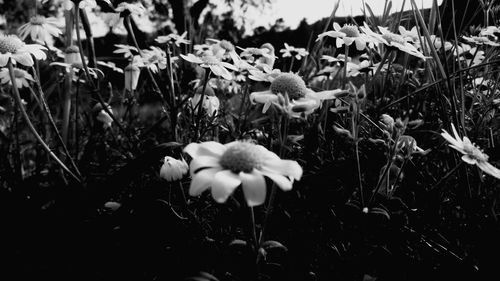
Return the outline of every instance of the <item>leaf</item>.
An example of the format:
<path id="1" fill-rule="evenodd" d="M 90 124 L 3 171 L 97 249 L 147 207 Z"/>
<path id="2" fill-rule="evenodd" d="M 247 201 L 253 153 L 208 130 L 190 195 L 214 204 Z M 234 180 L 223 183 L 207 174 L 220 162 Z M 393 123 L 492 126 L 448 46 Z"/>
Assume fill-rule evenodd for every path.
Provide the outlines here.
<path id="1" fill-rule="evenodd" d="M 200 271 L 197 276 L 193 276 L 186 279 L 186 280 L 191 281 L 219 281 L 216 277 L 206 272 Z"/>
<path id="2" fill-rule="evenodd" d="M 262 248 L 263 248 L 267 251 L 277 249 L 281 250 L 285 252 L 289 251 L 288 250 L 288 248 L 279 242 L 278 241 L 270 240 L 269 240 L 262 243 Z"/>
<path id="3" fill-rule="evenodd" d="M 381 215 L 385 217 L 389 220 L 390 220 L 390 216 L 387 210 L 380 208 L 376 207 L 369 209 L 369 213 L 379 215 Z"/>

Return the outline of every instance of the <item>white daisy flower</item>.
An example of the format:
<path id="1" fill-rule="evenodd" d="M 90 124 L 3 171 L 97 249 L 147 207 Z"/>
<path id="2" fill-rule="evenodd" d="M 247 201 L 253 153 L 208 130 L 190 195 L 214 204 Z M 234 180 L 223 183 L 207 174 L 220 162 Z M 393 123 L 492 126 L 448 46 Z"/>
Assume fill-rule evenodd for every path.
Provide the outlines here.
<path id="1" fill-rule="evenodd" d="M 323 100 L 335 99 L 339 95 L 347 92 L 339 89 L 316 92 L 306 87 L 305 83 L 301 77 L 292 73 L 281 73 L 272 81 L 269 90 L 258 92 L 254 92 L 250 94 L 250 100 L 254 103 L 264 103 L 263 112 L 264 114 L 272 104 L 282 108 L 283 105 L 280 101 L 278 94 L 289 97 L 292 106 L 294 105 L 300 106 L 295 109 L 303 108 L 306 114 L 312 112 L 321 106 Z M 294 112 L 299 113 L 299 111 L 295 111 Z"/>
<path id="2" fill-rule="evenodd" d="M 22 69 L 16 68 L 14 68 L 14 70 L 15 84 L 17 88 L 30 87 L 29 83 L 34 81 L 34 79 L 31 74 Z M 11 79 L 8 68 L 3 68 L 1 69 L 0 70 L 0 83 L 3 84 L 8 84 L 12 85 Z"/>
<path id="3" fill-rule="evenodd" d="M 303 172 L 301 167 L 296 161 L 280 159 L 276 154 L 259 145 L 249 142 L 236 141 L 223 145 L 216 142 L 192 143 L 185 147 L 184 151 L 193 158 L 190 164 L 190 172 L 192 179 L 189 191 L 190 196 L 197 196 L 209 188 L 214 200 L 220 203 L 225 202 L 238 186 L 242 186 L 246 201 L 249 206 L 256 206 L 264 203 L 266 196 L 266 182 L 264 177 L 271 179 L 280 188 L 285 191 L 291 190 L 294 180 L 300 180 Z"/>
<path id="4" fill-rule="evenodd" d="M 282 57 L 293 57 L 298 60 L 301 60 L 303 56 L 304 57 L 307 56 L 309 53 L 306 49 L 302 48 L 298 48 L 291 46 L 286 43 L 284 43 L 285 48 L 280 50 L 280 53 L 284 53 L 282 55 Z"/>
<path id="5" fill-rule="evenodd" d="M 452 130 L 454 136 L 451 136 L 448 132 L 444 130 L 441 134 L 443 138 L 451 144 L 448 145 L 463 154 L 461 159 L 468 164 L 477 166 L 483 171 L 488 174 L 500 180 L 500 170 L 492 165 L 488 161 L 489 157 L 476 146 L 471 142 L 469 138 L 465 136 L 461 139 L 459 135 L 453 124 L 451 124 Z"/>
<path id="6" fill-rule="evenodd" d="M 237 67 L 229 63 L 223 62 L 217 57 L 209 52 L 207 52 L 201 56 L 197 56 L 190 53 L 186 55 L 181 54 L 180 56 L 185 60 L 199 65 L 204 68 L 209 68 L 216 76 L 220 76 L 227 80 L 231 80 L 232 76 L 228 69 L 236 71 L 239 69 Z"/>
<path id="7" fill-rule="evenodd" d="M 34 62 L 31 56 L 32 55 L 38 60 L 44 60 L 48 56 L 42 51 L 47 49 L 39 44 L 25 44 L 20 38 L 15 35 L 8 35 L 0 34 L 0 67 L 6 66 L 10 58 L 13 64 L 15 64 L 18 62 L 23 65 L 28 67 L 33 66 Z"/>
<path id="8" fill-rule="evenodd" d="M 339 48 L 343 45 L 349 46 L 355 43 L 357 50 L 365 50 L 368 37 L 360 32 L 357 26 L 349 24 L 345 24 L 341 27 L 337 22 L 334 22 L 333 25 L 334 30 L 325 32 L 318 35 L 317 41 L 321 40 L 323 37 L 327 36 L 331 37 L 336 38 L 336 47 Z"/>
<path id="9" fill-rule="evenodd" d="M 63 32 L 57 27 L 58 21 L 56 18 L 52 17 L 47 18 L 40 15 L 36 15 L 31 18 L 29 22 L 19 27 L 18 32 L 21 39 L 24 40 L 29 36 L 33 41 L 40 41 L 48 44 L 52 42 L 54 37 L 58 37 Z"/>

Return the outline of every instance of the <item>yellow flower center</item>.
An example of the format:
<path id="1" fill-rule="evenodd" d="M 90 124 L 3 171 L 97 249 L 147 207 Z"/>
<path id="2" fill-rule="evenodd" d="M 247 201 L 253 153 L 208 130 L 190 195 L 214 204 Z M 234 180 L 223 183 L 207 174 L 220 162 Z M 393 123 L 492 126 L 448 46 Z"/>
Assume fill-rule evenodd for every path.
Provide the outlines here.
<path id="1" fill-rule="evenodd" d="M 291 73 L 283 73 L 278 76 L 275 79 L 271 84 L 270 89 L 272 93 L 277 94 L 283 94 L 287 93 L 291 100 L 302 98 L 307 94 L 307 89 L 305 83 L 301 77 L 295 74 Z"/>
<path id="2" fill-rule="evenodd" d="M 33 16 L 30 20 L 30 23 L 33 25 L 42 25 L 46 23 L 46 21 L 45 17 L 39 15 L 35 15 L 37 16 Z"/>
<path id="3" fill-rule="evenodd" d="M 24 46 L 24 42 L 16 36 L 14 35 L 7 35 L 5 36 L 0 36 L 0 53 L 15 53 L 21 48 Z"/>
<path id="4" fill-rule="evenodd" d="M 382 37 L 383 38 L 390 43 L 393 42 L 399 43 L 400 44 L 405 45 L 406 42 L 402 36 L 396 34 L 390 33 L 385 33 L 387 34 L 383 34 Z"/>
<path id="5" fill-rule="evenodd" d="M 358 28 L 354 25 L 349 24 L 345 24 L 339 31 L 345 33 L 347 37 L 360 37 L 360 34 Z"/>
<path id="6" fill-rule="evenodd" d="M 259 169 L 262 165 L 262 159 L 259 154 L 259 150 L 255 144 L 248 142 L 236 142 L 227 149 L 223 154 L 220 159 L 220 165 L 225 169 L 231 170 L 232 172 L 237 173 L 241 172 L 250 173 L 254 168 Z"/>

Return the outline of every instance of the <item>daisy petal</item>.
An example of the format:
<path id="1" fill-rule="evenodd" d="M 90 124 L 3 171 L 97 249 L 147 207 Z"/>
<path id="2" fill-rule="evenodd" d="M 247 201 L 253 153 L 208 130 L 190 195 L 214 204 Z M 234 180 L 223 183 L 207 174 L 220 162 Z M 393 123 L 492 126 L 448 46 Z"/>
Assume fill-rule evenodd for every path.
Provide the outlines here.
<path id="1" fill-rule="evenodd" d="M 293 182 L 289 179 L 286 177 L 275 173 L 271 171 L 272 172 L 265 171 L 261 171 L 263 174 L 275 182 L 282 190 L 287 191 L 291 190 L 293 185 Z"/>
<path id="2" fill-rule="evenodd" d="M 489 163 L 484 161 L 481 161 L 477 163 L 477 165 L 481 170 L 490 175 L 498 179 L 500 179 L 500 170 Z"/>
<path id="3" fill-rule="evenodd" d="M 292 160 L 287 160 L 277 159 L 270 161 L 266 161 L 264 165 L 263 164 L 263 169 L 272 173 L 280 175 L 284 175 L 289 176 L 299 181 L 301 177 L 303 172 L 302 168 L 297 162 Z"/>
<path id="4" fill-rule="evenodd" d="M 248 205 L 251 207 L 260 205 L 265 202 L 266 194 L 266 183 L 264 178 L 262 174 L 254 169 L 251 173 L 247 173 L 241 172 L 239 174 L 242 184 L 243 191 Z"/>
<path id="5" fill-rule="evenodd" d="M 206 169 L 202 170 L 195 174 L 195 175 L 192 179 L 189 190 L 189 195 L 193 196 L 197 196 L 199 195 L 209 187 L 211 186 L 215 175 L 216 174 L 222 169 L 218 168 L 208 168 L 210 169 Z"/>
<path id="6" fill-rule="evenodd" d="M 233 192 L 241 183 L 239 176 L 228 170 L 223 170 L 216 173 L 213 178 L 212 183 L 211 192 L 213 197 L 216 202 L 220 203 L 224 203 L 227 199 Z"/>
<path id="7" fill-rule="evenodd" d="M 188 145 L 184 148 L 184 152 L 188 154 L 193 158 L 196 158 L 200 156 L 206 156 L 219 157 L 225 152 L 226 148 L 221 144 L 217 142 L 211 141 L 207 142 L 201 143 L 192 143 Z"/>
<path id="8" fill-rule="evenodd" d="M 219 159 L 211 156 L 201 156 L 193 159 L 190 164 L 190 170 L 191 176 L 194 176 L 200 169 L 207 168 L 213 168 L 220 167 L 219 163 Z"/>

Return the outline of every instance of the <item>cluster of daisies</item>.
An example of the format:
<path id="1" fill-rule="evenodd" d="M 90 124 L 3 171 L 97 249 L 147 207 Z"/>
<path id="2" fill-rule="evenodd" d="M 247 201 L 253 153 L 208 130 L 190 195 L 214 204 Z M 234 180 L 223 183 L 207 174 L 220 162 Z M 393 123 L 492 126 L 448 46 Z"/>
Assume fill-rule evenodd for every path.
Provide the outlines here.
<path id="1" fill-rule="evenodd" d="M 205 79 L 198 79 L 189 104 L 196 113 L 201 108 L 210 116 L 216 116 L 219 111 L 220 102 L 212 89 L 221 86 L 229 92 L 240 93 L 242 83 L 259 83 L 264 90 L 251 92 L 248 99 L 265 115 L 271 107 L 287 118 L 306 118 L 324 106 L 324 101 L 341 99 L 350 94 L 356 96 L 367 96 L 363 87 L 357 88 L 353 86 L 321 91 L 312 90 L 300 75 L 291 71 L 285 72 L 275 68 L 276 56 L 274 47 L 267 43 L 257 48 L 241 48 L 225 40 L 207 39 L 205 43 L 192 46 L 191 53 L 184 53 L 181 46 L 192 44 L 185 33 L 181 35 L 173 34 L 156 38 L 157 45 L 142 50 L 136 46 L 116 45 L 115 53 L 123 55 L 128 61 L 127 67 L 115 70 L 123 74 L 125 91 L 133 92 L 137 89 L 141 72 L 145 69 L 153 78 L 165 69 L 171 76 L 182 60 L 204 69 Z M 189 166 L 183 158 L 179 160 L 169 156 L 165 157 L 159 176 L 168 181 L 180 181 L 189 172 L 191 179 L 189 194 L 196 197 L 208 189 L 216 202 L 225 202 L 235 189 L 241 186 L 248 206 L 262 205 L 266 201 L 267 178 L 284 191 L 291 190 L 294 182 L 301 179 L 303 172 L 297 161 L 282 159 L 273 152 L 254 142 L 240 140 L 224 144 L 212 141 L 188 144 L 183 150 L 191 159 Z M 317 35 L 318 43 L 328 37 L 334 38 L 337 48 L 354 45 L 358 51 L 368 50 L 378 53 L 398 51 L 422 60 L 429 59 L 424 53 L 429 43 L 459 56 L 465 53 L 474 53 L 471 63 L 478 63 L 474 57 L 479 54 L 481 46 L 500 47 L 497 36 L 500 32 L 496 26 L 482 29 L 478 36 L 462 37 L 468 43 L 452 44 L 431 35 L 431 42 L 420 34 L 417 28 L 407 30 L 401 26 L 398 34 L 383 27 L 373 29 L 365 23 L 361 26 L 333 23 L 333 30 Z M 19 28 L 19 36 L 0 34 L 0 83 L 5 84 L 12 83 L 11 77 L 15 78 L 14 87 L 28 87 L 35 79 L 29 72 L 35 73 L 34 67 L 35 61 L 45 60 L 48 49 L 55 49 L 49 42 L 62 34 L 61 28 L 55 19 L 36 16 Z M 477 166 L 489 175 L 500 178 L 500 171 L 488 162 L 488 157 L 466 137 L 460 138 L 452 124 L 453 136 L 444 131 L 442 136 L 454 148 L 463 154 L 463 161 Z M 374 65 L 366 53 L 350 58 L 346 47 L 345 52 L 336 56 L 323 56 L 322 59 L 335 64 L 332 71 L 343 67 L 347 77 L 368 71 L 384 71 L 384 60 Z M 70 44 L 63 52 L 64 63 L 51 63 L 69 69 L 86 67 L 85 56 L 80 48 Z M 293 47 L 285 43 L 280 52 L 282 58 L 290 58 L 292 62 L 310 55 L 306 49 Z M 122 3 L 114 10 L 124 17 L 127 25 L 127 16 L 143 13 L 143 7 L 136 4 Z M 94 0 L 77 1 L 77 8 L 71 0 L 63 2 L 66 9 L 82 9 L 96 7 Z M 110 107 L 105 110 L 101 108 L 97 118 L 110 128 L 113 120 L 109 114 L 114 110 Z M 421 150 L 413 140 L 405 140 L 401 145 L 414 151 Z M 99 69 L 91 69 L 89 73 L 99 77 Z M 329 67 L 320 71 L 328 72 Z"/>

